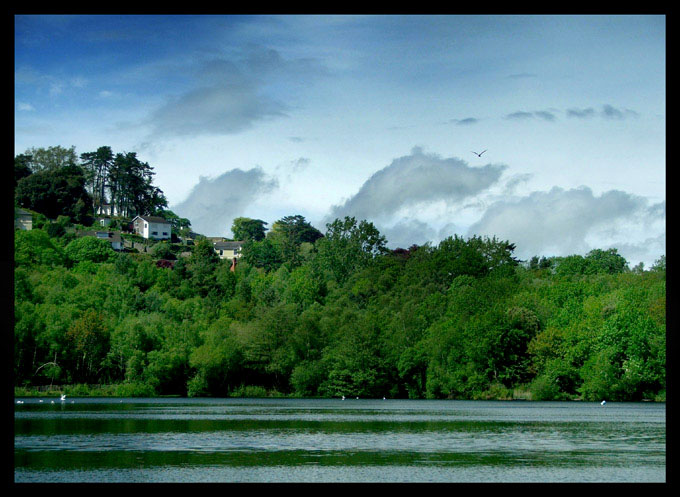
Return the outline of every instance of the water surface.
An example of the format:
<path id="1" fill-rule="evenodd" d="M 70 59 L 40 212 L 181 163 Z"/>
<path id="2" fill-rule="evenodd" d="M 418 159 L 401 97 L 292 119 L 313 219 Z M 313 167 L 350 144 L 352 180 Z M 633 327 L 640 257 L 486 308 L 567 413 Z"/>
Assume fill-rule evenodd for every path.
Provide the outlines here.
<path id="1" fill-rule="evenodd" d="M 666 478 L 666 404 L 648 403 L 597 403 L 561 402 L 437 401 L 346 399 L 124 399 L 67 398 L 64 402 L 24 397 L 22 404 L 15 404 L 15 482 L 664 482 Z"/>

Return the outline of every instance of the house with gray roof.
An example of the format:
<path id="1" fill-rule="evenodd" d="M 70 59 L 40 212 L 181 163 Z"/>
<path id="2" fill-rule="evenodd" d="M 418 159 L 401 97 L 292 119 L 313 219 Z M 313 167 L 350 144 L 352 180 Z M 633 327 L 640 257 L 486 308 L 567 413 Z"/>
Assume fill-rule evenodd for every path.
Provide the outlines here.
<path id="1" fill-rule="evenodd" d="M 147 239 L 160 240 L 171 239 L 171 224 L 164 218 L 157 216 L 136 216 L 132 221 L 133 231 L 138 234 Z"/>
<path id="2" fill-rule="evenodd" d="M 214 250 L 221 259 L 226 259 L 230 260 L 237 259 L 241 257 L 241 251 L 244 241 L 220 241 L 213 243 Z"/>

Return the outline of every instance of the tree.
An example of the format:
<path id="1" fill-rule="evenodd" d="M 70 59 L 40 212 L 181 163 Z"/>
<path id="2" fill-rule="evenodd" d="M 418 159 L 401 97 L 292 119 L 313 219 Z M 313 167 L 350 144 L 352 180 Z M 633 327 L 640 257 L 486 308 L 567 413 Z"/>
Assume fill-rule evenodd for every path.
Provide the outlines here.
<path id="1" fill-rule="evenodd" d="M 74 166 L 78 164 L 78 157 L 75 150 L 75 145 L 68 148 L 60 146 L 51 146 L 46 148 L 41 147 L 28 149 L 23 156 L 27 158 L 30 157 L 28 164 L 33 172 L 44 171 L 55 171 L 63 167 L 70 166 Z"/>
<path id="2" fill-rule="evenodd" d="M 457 277 L 463 275 L 468 275 L 474 277 L 481 277 L 487 275 L 491 267 L 491 262 L 480 248 L 479 240 L 474 238 L 467 241 L 461 237 L 457 235 L 442 240 L 432 254 L 430 267 L 434 272 L 436 281 L 440 283 L 452 281 Z"/>
<path id="3" fill-rule="evenodd" d="M 216 276 L 215 271 L 220 260 L 214 250 L 213 244 L 207 239 L 201 239 L 195 244 L 189 261 L 189 265 L 192 285 L 201 296 L 205 297 L 215 289 Z"/>
<path id="4" fill-rule="evenodd" d="M 659 272 L 665 272 L 666 270 L 666 257 L 665 255 L 661 255 L 654 263 L 650 268 L 650 271 Z"/>
<path id="5" fill-rule="evenodd" d="M 283 260 L 287 263 L 290 268 L 296 267 L 302 262 L 300 254 L 302 243 L 313 243 L 318 239 L 323 237 L 323 234 L 306 221 L 304 217 L 300 215 L 294 216 L 286 216 L 274 223 L 271 231 L 267 234 L 267 238 L 275 242 L 279 249 Z"/>
<path id="6" fill-rule="evenodd" d="M 260 241 L 256 241 L 252 240 L 245 243 L 242 248 L 242 260 L 252 266 L 256 267 L 263 268 L 268 272 L 278 269 L 283 261 L 283 259 L 280 251 L 271 239 L 267 238 Z"/>
<path id="7" fill-rule="evenodd" d="M 89 152 L 81 154 L 81 164 L 86 174 L 87 183 L 91 194 L 95 211 L 104 204 L 107 203 L 106 198 L 106 190 L 108 183 L 109 170 L 113 162 L 114 156 L 111 148 L 107 146 L 103 146 L 98 148 L 95 152 Z"/>
<path id="8" fill-rule="evenodd" d="M 294 244 L 299 245 L 304 242 L 313 243 L 318 239 L 323 237 L 322 233 L 307 222 L 304 216 L 298 215 L 286 216 L 274 223 L 272 230 L 268 235 L 282 234 Z"/>
<path id="9" fill-rule="evenodd" d="M 151 252 L 154 257 L 158 259 L 167 259 L 171 260 L 176 259 L 175 255 L 169 242 L 162 242 L 156 244 L 151 248 Z"/>
<path id="10" fill-rule="evenodd" d="M 79 357 L 77 364 L 77 372 L 80 380 L 88 383 L 99 381 L 98 373 L 102 366 L 103 360 L 108 349 L 109 332 L 105 325 L 104 317 L 100 312 L 93 309 L 87 309 L 83 313 L 70 327 L 66 335 L 68 339 L 72 342 L 77 352 L 83 355 Z"/>
<path id="11" fill-rule="evenodd" d="M 85 177 L 82 169 L 74 165 L 70 165 L 55 169 L 49 169 L 41 170 L 19 180 L 15 192 L 17 203 L 21 206 L 39 212 L 52 219 L 56 219 L 60 215 L 70 216 L 75 222 L 89 225 L 92 220 L 90 207 L 92 203 L 91 198 L 85 188 Z"/>
<path id="12" fill-rule="evenodd" d="M 324 238 L 319 239 L 317 243 L 318 252 L 315 261 L 318 270 L 322 272 L 329 272 L 331 276 L 339 282 L 344 282 L 352 272 L 367 265 L 378 256 L 387 253 L 386 244 L 386 238 L 380 234 L 373 224 L 365 220 L 358 223 L 354 217 L 346 217 L 342 220 L 338 219 L 327 225 L 327 232 Z"/>
<path id="13" fill-rule="evenodd" d="M 238 217 L 233 220 L 233 223 L 231 229 L 234 239 L 241 241 L 260 241 L 264 239 L 266 228 L 265 229 L 266 222 L 258 219 L 254 219 L 243 217 Z"/>
<path id="14" fill-rule="evenodd" d="M 64 250 L 65 254 L 72 260 L 76 262 L 90 261 L 95 263 L 108 261 L 114 258 L 116 254 L 112 249 L 109 242 L 92 236 L 85 236 L 71 241 Z"/>
<path id="15" fill-rule="evenodd" d="M 32 170 L 30 164 L 32 157 L 29 155 L 21 154 L 16 156 L 14 162 L 14 186 L 16 186 L 19 180 L 28 176 L 32 174 Z"/>
<path id="16" fill-rule="evenodd" d="M 62 265 L 66 262 L 66 257 L 63 250 L 58 246 L 54 242 L 46 232 L 41 230 L 32 230 L 26 231 L 20 230 L 15 232 L 14 243 L 14 258 L 16 266 L 45 265 L 51 266 Z"/>
<path id="17" fill-rule="evenodd" d="M 171 210 L 164 210 L 161 215 L 170 223 L 172 227 L 172 231 L 177 234 L 181 233 L 183 229 L 184 230 L 190 228 L 191 224 L 190 220 L 186 218 L 181 218 Z"/>
<path id="18" fill-rule="evenodd" d="M 586 254 L 585 259 L 589 267 L 587 268 L 588 274 L 614 274 L 624 272 L 628 267 L 628 263 L 624 257 L 619 254 L 616 248 L 611 248 L 606 250 L 598 249 L 594 249 Z"/>
<path id="19" fill-rule="evenodd" d="M 167 205 L 167 200 L 161 190 L 152 184 L 152 179 L 154 174 L 153 169 L 149 164 L 139 160 L 135 152 L 118 153 L 109 167 L 108 184 L 111 199 L 111 203 L 119 214 L 128 217 L 135 215 L 159 215 Z"/>

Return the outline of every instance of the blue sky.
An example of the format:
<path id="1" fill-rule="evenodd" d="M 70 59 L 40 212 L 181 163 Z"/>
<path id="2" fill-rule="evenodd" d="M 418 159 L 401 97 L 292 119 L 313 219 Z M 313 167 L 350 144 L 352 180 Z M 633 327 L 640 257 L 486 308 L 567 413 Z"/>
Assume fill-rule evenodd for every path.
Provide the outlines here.
<path id="1" fill-rule="evenodd" d="M 585 254 L 589 249 L 615 247 L 632 263 L 652 264 L 665 250 L 666 17 L 662 16 L 16 16 L 15 21 L 15 153 L 34 147 L 74 146 L 80 154 L 108 144 L 115 152 L 134 151 L 156 169 L 156 182 L 177 214 L 190 218 L 195 229 L 208 235 L 229 235 L 232 219 L 241 215 L 273 222 L 286 215 L 301 214 L 320 229 L 335 217 L 350 215 L 375 222 L 392 247 L 438 241 L 453 234 L 497 236 L 517 244 L 516 256 Z"/>

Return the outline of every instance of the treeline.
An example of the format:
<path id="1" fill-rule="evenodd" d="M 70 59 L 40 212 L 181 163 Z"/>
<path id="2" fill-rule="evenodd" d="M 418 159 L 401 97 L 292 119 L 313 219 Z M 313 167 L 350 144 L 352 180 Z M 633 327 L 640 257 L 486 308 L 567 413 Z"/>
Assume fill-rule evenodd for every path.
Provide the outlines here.
<path id="1" fill-rule="evenodd" d="M 88 225 L 92 222 L 93 216 L 99 214 L 106 207 L 109 213 L 129 218 L 139 215 L 161 215 L 167 207 L 167 200 L 161 190 L 153 184 L 153 166 L 139 160 L 135 152 L 114 153 L 109 145 L 100 147 L 95 151 L 77 155 L 74 147 L 53 146 L 45 148 L 32 148 L 14 158 L 14 170 L 15 201 L 18 205 L 40 213 L 54 220 L 60 215 L 68 217 L 76 223 Z"/>
<path id="2" fill-rule="evenodd" d="M 388 250 L 385 239 L 371 223 L 348 218 L 336 220 L 321 234 L 301 216 L 287 216 L 265 231 L 265 221 L 239 218 L 231 229 L 247 242 L 233 273 L 229 261 L 219 260 L 209 240 L 198 240 L 189 258 L 178 258 L 173 268 L 158 266 L 152 255 L 116 253 L 102 240 L 78 241 L 39 229 L 15 232 L 15 290 L 14 377 L 16 386 L 60 384 L 120 384 L 141 395 L 230 396 L 246 391 L 309 397 L 340 396 L 467 399 L 504 398 L 611 400 L 665 400 L 665 257 L 648 270 L 630 267 L 614 248 L 560 258 L 535 258 L 522 263 L 513 256 L 514 244 L 496 238 L 451 236 L 438 244 Z"/>

